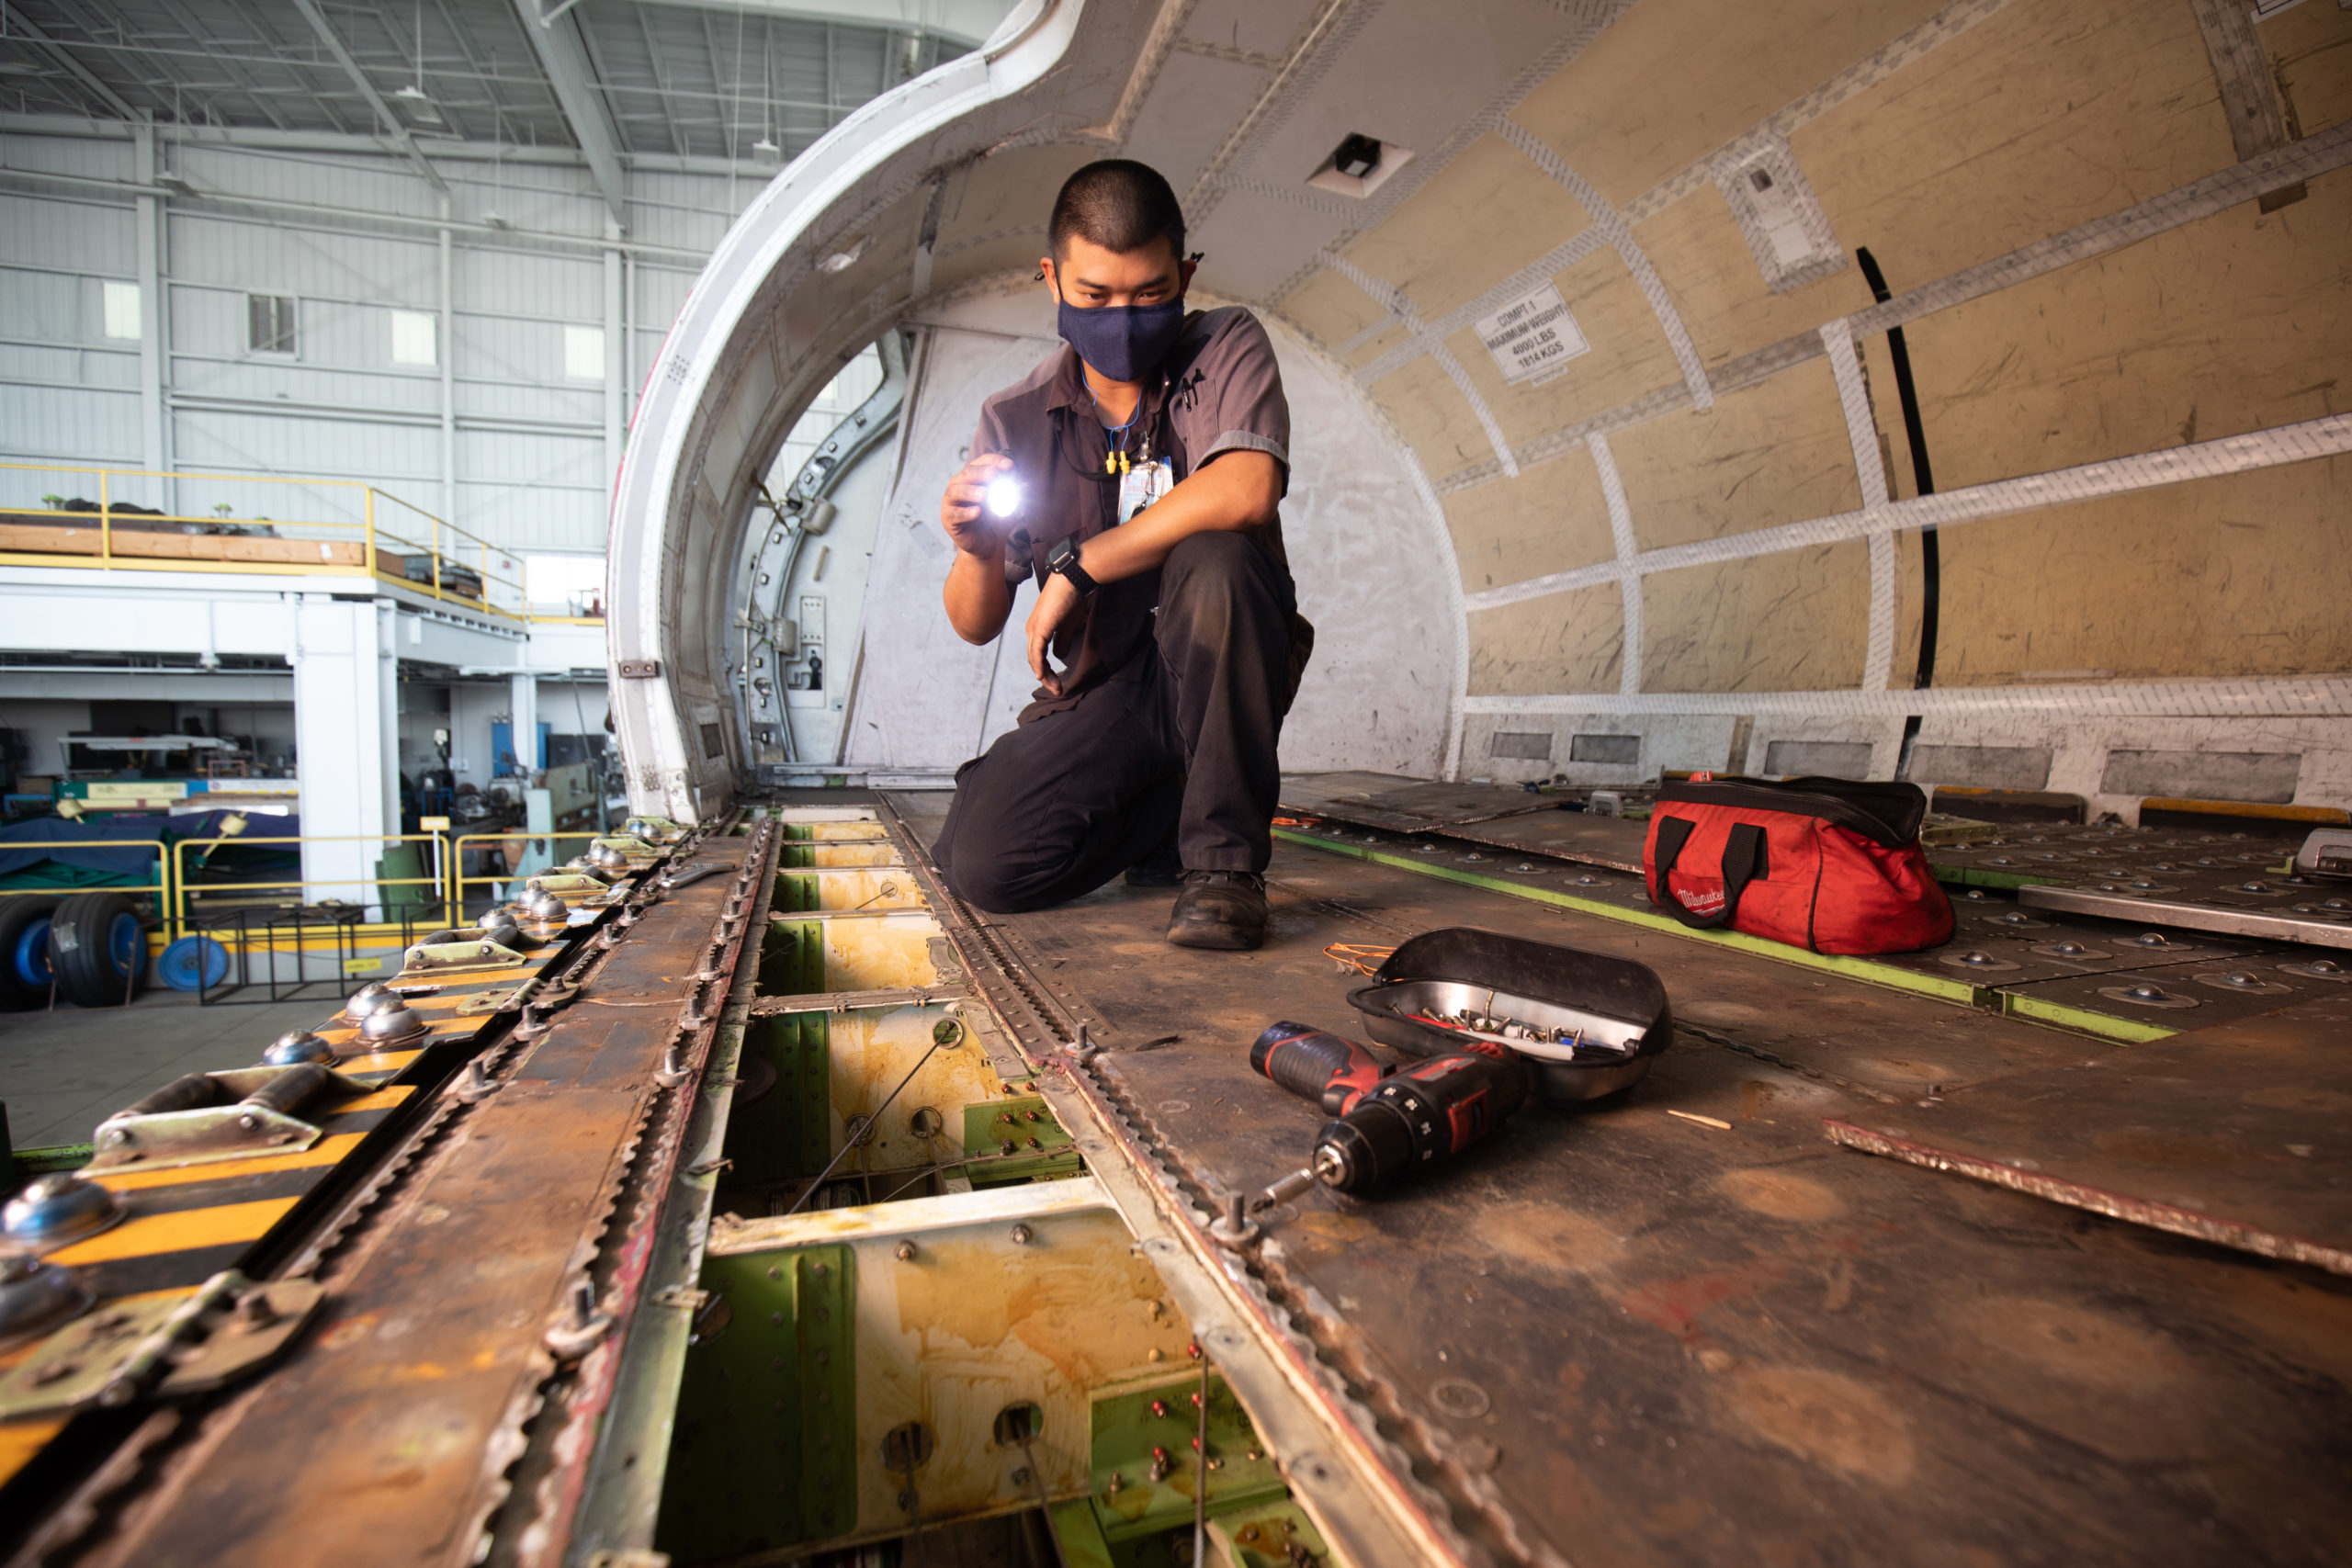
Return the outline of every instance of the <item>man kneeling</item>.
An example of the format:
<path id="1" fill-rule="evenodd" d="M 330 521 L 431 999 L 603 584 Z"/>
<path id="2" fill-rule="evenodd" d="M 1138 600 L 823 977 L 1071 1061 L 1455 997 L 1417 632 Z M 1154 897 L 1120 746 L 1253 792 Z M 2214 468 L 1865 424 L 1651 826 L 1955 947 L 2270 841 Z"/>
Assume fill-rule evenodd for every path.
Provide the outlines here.
<path id="1" fill-rule="evenodd" d="M 934 853 L 956 895 L 992 913 L 1037 908 L 1088 893 L 1124 871 L 1134 886 L 1178 886 L 1168 941 L 1193 948 L 1253 949 L 1263 942 L 1279 731 L 1313 638 L 1298 615 L 1277 514 L 1288 480 L 1289 415 L 1271 344 L 1256 318 L 1238 307 L 1187 313 L 1183 301 L 1196 262 L 1184 256 L 1182 214 L 1165 179 L 1146 165 L 1119 159 L 1080 168 L 1058 194 L 1040 268 L 1068 346 L 984 404 L 970 459 L 944 491 L 940 518 L 956 549 L 944 595 L 948 619 L 966 640 L 984 645 L 1003 630 L 1021 579 L 1035 576 L 1041 592 L 1026 624 L 1028 662 L 1042 684 L 1014 729 L 959 771 L 956 797 Z"/>

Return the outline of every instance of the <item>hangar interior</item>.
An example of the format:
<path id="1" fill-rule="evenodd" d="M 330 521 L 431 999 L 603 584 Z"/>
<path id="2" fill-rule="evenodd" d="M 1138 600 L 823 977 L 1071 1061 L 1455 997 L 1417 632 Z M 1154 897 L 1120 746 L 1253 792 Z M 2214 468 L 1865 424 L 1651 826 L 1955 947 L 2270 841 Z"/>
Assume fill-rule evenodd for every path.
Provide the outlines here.
<path id="1" fill-rule="evenodd" d="M 2352 1551 L 2352 570 L 2343 548 L 2352 315 L 2352 0 L 448 0 L 371 8 L 306 0 L 0 3 L 1 706 L 24 816 L 0 854 L 1 1074 L 128 1022 L 174 1054 L 93 1055 L 58 1115 L 98 1121 L 15 1154 L 0 1280 L 0 1549 L 11 1562 L 889 1563 L 2331 1562 Z M 1293 416 L 1282 524 L 1315 651 L 1283 728 L 1266 946 L 1237 954 L 1168 946 L 1168 894 L 1117 881 L 1060 908 L 1001 916 L 959 898 L 933 858 L 958 767 L 1012 729 L 1034 685 L 1017 634 L 970 645 L 944 619 L 941 490 L 971 454 L 979 404 L 1060 346 L 1038 264 L 1055 190 L 1106 156 L 1164 172 L 1202 258 L 1189 303 L 1248 307 L 1270 337 Z M 1690 918 L 1662 829 L 1708 789 L 1770 781 L 1886 803 L 1942 935 L 1905 947 L 1737 927 Z M 1332 1153 L 1440 1061 L 1496 1081 L 1391 1183 Z M 1291 1094 L 1274 1055 L 1302 1027 L 1363 1041 L 1379 1095 Z M 179 1021 L 264 993 L 283 1034 Z"/>

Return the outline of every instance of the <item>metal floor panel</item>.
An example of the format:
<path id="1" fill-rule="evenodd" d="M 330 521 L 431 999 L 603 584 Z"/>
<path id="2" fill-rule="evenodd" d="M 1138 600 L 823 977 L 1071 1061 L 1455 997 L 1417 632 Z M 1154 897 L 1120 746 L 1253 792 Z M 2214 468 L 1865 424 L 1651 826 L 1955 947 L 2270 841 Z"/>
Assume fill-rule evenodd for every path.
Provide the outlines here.
<path id="1" fill-rule="evenodd" d="M 1248 1071 L 1248 1042 L 1277 1017 L 1346 1031 L 1355 1022 L 1326 942 L 1392 943 L 1442 924 L 1470 923 L 1642 959 L 1661 972 L 1684 1029 L 1646 1081 L 1616 1103 L 1528 1112 L 1437 1180 L 1372 1201 L 1316 1192 L 1276 1220 L 1250 1271 L 1300 1322 L 1494 1560 L 1675 1563 L 1702 1561 L 2289 1561 L 2311 1540 L 2345 1538 L 2340 1461 L 2352 1448 L 2352 1342 L 2332 1333 L 2336 1301 L 2254 1261 L 1832 1148 L 1821 1120 L 1882 1114 L 2088 1061 L 2123 1062 L 2131 1050 L 1389 866 L 1280 847 L 1272 869 L 1273 938 L 1257 953 L 1182 953 L 1160 942 L 1170 895 L 1111 886 L 1062 908 L 992 919 L 1108 1048 L 1091 1073 L 1184 1180 L 1206 1194 L 1252 1190 L 1299 1163 L 1321 1115 Z M 2064 1113 L 2096 1126 L 2098 1105 L 2078 1099 Z"/>

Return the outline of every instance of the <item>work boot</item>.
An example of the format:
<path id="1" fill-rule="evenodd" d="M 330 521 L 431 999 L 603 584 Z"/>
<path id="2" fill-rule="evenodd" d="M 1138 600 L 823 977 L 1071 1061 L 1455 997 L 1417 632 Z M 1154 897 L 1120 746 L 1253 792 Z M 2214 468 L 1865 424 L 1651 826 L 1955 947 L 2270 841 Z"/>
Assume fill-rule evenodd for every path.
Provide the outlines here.
<path id="1" fill-rule="evenodd" d="M 1141 861 L 1128 868 L 1125 874 L 1125 884 L 1131 887 L 1154 888 L 1178 886 L 1183 882 L 1184 874 L 1172 834 L 1162 845 Z"/>
<path id="2" fill-rule="evenodd" d="M 1183 873 L 1182 888 L 1173 906 L 1167 941 L 1173 945 L 1218 950 L 1254 950 L 1263 943 L 1268 916 L 1263 876 L 1247 872 L 1215 870 L 1188 870 Z"/>

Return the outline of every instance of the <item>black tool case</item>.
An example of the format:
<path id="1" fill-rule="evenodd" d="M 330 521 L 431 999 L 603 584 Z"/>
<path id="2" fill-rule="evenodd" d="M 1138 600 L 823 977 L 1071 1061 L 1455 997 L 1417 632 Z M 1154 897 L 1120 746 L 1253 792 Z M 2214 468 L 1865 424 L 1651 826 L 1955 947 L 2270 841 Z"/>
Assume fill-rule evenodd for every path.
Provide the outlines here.
<path id="1" fill-rule="evenodd" d="M 1590 1043 L 1574 1050 L 1513 1043 L 1512 1047 L 1529 1067 L 1532 1084 L 1548 1102 L 1584 1101 L 1621 1093 L 1646 1075 L 1650 1062 L 1672 1042 L 1672 1011 L 1657 974 L 1639 963 L 1472 928 L 1447 928 L 1409 939 L 1381 964 L 1371 984 L 1350 994 L 1371 1039 L 1418 1057 L 1463 1049 L 1464 1041 L 1453 1031 L 1416 1021 L 1411 1014 L 1456 1010 L 1466 1005 L 1539 1025 L 1575 1027 Z"/>

